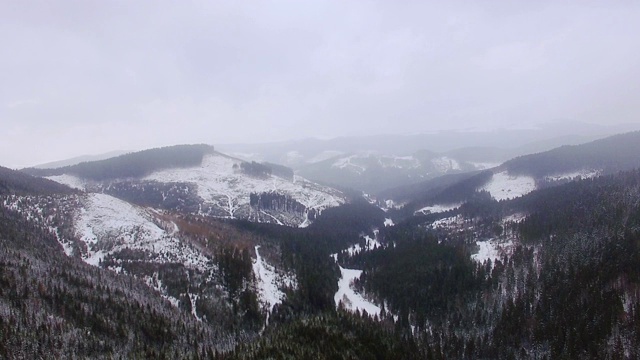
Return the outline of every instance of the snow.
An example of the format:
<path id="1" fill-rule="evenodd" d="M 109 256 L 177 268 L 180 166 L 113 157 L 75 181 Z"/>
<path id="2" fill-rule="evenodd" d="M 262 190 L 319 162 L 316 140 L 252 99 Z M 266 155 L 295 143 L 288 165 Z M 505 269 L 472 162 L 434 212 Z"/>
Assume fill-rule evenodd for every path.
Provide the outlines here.
<path id="1" fill-rule="evenodd" d="M 154 273 L 153 276 L 143 276 L 142 279 L 150 288 L 154 289 L 160 293 L 162 297 L 170 302 L 173 307 L 178 308 L 180 304 L 178 299 L 167 294 L 166 287 L 158 277 L 158 273 Z M 195 310 L 195 307 L 191 308 Z"/>
<path id="2" fill-rule="evenodd" d="M 507 200 L 516 198 L 528 194 L 536 189 L 536 184 L 534 178 L 527 176 L 510 176 L 507 171 L 505 171 L 493 175 L 492 180 L 481 189 L 490 192 L 490 195 L 497 200 Z"/>
<path id="3" fill-rule="evenodd" d="M 457 226 L 461 226 L 464 222 L 464 218 L 460 215 L 455 216 L 436 220 L 429 226 L 434 229 L 444 228 L 451 229 L 454 225 Z"/>
<path id="4" fill-rule="evenodd" d="M 453 170 L 460 170 L 461 168 L 459 162 L 455 160 L 445 156 L 437 158 L 431 160 L 431 161 L 434 166 L 438 171 L 443 173 L 446 172 Z"/>
<path id="5" fill-rule="evenodd" d="M 365 245 L 364 249 L 358 244 L 353 245 L 350 247 L 346 249 L 347 253 L 351 256 L 352 256 L 364 250 L 364 251 L 368 251 L 376 249 L 376 248 L 381 246 L 381 243 L 376 239 L 372 238 L 368 235 L 361 235 L 362 237 L 365 241 Z M 377 237 L 377 233 L 376 231 L 376 235 Z"/>
<path id="6" fill-rule="evenodd" d="M 457 204 L 437 204 L 428 206 L 420 209 L 414 212 L 416 213 L 413 214 L 423 213 L 421 214 L 438 213 L 449 211 L 457 208 L 461 206 L 463 204 L 459 203 L 455 203 Z"/>
<path id="7" fill-rule="evenodd" d="M 67 256 L 71 257 L 73 255 L 74 251 L 71 245 L 68 241 L 68 240 L 64 239 L 60 236 L 59 229 L 55 227 L 51 226 L 48 226 L 49 231 L 54 234 L 55 234 L 56 239 L 61 246 L 62 246 L 63 250 Z"/>
<path id="8" fill-rule="evenodd" d="M 395 225 L 392 219 L 388 218 L 385 218 L 384 225 L 385 227 L 390 226 L 395 226 Z"/>
<path id="9" fill-rule="evenodd" d="M 500 165 L 502 163 L 484 162 L 470 162 L 471 165 L 477 170 L 482 170 L 491 169 L 496 167 Z"/>
<path id="10" fill-rule="evenodd" d="M 338 282 L 339 289 L 333 297 L 337 308 L 342 301 L 344 308 L 354 312 L 357 310 L 361 311 L 366 310 L 368 314 L 372 315 L 376 314 L 380 315 L 381 311 L 379 307 L 367 300 L 360 294 L 356 293 L 352 288 L 352 283 L 361 276 L 362 270 L 346 269 L 340 266 L 341 276 Z M 374 234 L 376 238 L 372 238 L 368 235 L 361 235 L 365 241 L 365 245 L 364 250 L 358 243 L 345 250 L 352 256 L 359 252 L 372 250 L 381 245 L 377 238 L 379 231 L 375 230 Z M 331 257 L 337 262 L 338 258 L 338 254 L 332 254 Z"/>
<path id="11" fill-rule="evenodd" d="M 382 210 L 387 211 L 391 209 L 399 209 L 403 206 L 407 204 L 405 203 L 397 203 L 393 200 L 392 200 L 388 199 L 390 200 L 385 200 L 384 205 L 385 205 L 383 209 L 382 207 Z"/>
<path id="12" fill-rule="evenodd" d="M 597 170 L 588 170 L 584 169 L 584 170 L 566 173 L 561 174 L 557 174 L 545 177 L 545 180 L 549 181 L 572 180 L 577 178 L 582 179 L 588 179 L 596 177 L 601 175 L 601 171 Z"/>
<path id="13" fill-rule="evenodd" d="M 238 211 L 249 207 L 249 194 L 275 191 L 281 194 L 289 195 L 309 209 L 321 210 L 330 207 L 339 206 L 345 202 L 343 195 L 339 192 L 331 188 L 318 185 L 298 176 L 292 181 L 273 176 L 262 178 L 251 177 L 240 172 L 234 165 L 239 165 L 240 161 L 224 155 L 218 153 L 205 156 L 201 165 L 197 167 L 169 169 L 156 172 L 144 178 L 144 180 L 156 181 L 166 183 L 178 182 L 195 184 L 197 188 L 197 194 L 204 202 L 225 212 L 228 218 L 235 218 Z"/>
<path id="14" fill-rule="evenodd" d="M 305 228 L 307 227 L 311 224 L 311 220 L 308 217 L 308 213 L 307 211 L 304 215 L 304 221 L 297 227 L 301 228 Z"/>
<path id="15" fill-rule="evenodd" d="M 510 215 L 503 218 L 503 223 L 512 222 L 518 223 L 526 219 L 526 214 L 519 213 L 515 213 L 515 214 Z"/>
<path id="16" fill-rule="evenodd" d="M 156 224 L 153 211 L 133 205 L 109 195 L 92 193 L 83 196 L 81 200 L 82 206 L 74 216 L 74 224 L 76 236 L 87 245 L 87 253 L 82 255 L 83 261 L 96 266 L 107 255 L 126 248 L 144 250 L 158 261 L 183 263 L 185 266 L 204 270 L 209 267 L 207 258 L 197 251 L 183 243 L 176 235 L 177 228 L 175 224 L 171 232 L 166 231 Z"/>
<path id="17" fill-rule="evenodd" d="M 351 286 L 355 279 L 359 278 L 362 272 L 361 270 L 347 269 L 340 267 L 341 277 L 338 283 L 339 289 L 334 296 L 334 300 L 337 308 L 341 301 L 345 308 L 355 312 L 356 310 L 365 311 L 372 316 L 375 314 L 380 315 L 381 309 L 371 302 L 367 300 L 361 295 L 354 291 Z"/>
<path id="18" fill-rule="evenodd" d="M 86 182 L 82 179 L 79 178 L 72 175 L 62 174 L 64 175 L 49 176 L 45 178 L 70 187 L 76 189 L 84 191 L 86 190 Z"/>
<path id="19" fill-rule="evenodd" d="M 350 156 L 344 157 L 337 160 L 332 164 L 332 167 L 343 169 L 347 169 L 347 168 L 359 174 L 362 174 L 366 169 L 366 168 L 360 165 L 353 163 L 352 160 L 356 159 L 360 156 L 356 155 L 352 155 Z"/>
<path id="20" fill-rule="evenodd" d="M 488 260 L 494 261 L 501 259 L 503 253 L 509 248 L 513 246 L 513 241 L 501 242 L 495 239 L 491 239 L 484 241 L 477 241 L 477 244 L 480 248 L 479 252 L 471 256 L 472 259 L 480 263 L 483 263 Z"/>
<path id="21" fill-rule="evenodd" d="M 285 294 L 280 290 L 279 283 L 288 286 L 294 286 L 295 282 L 291 277 L 283 277 L 278 274 L 273 266 L 264 261 L 259 252 L 260 245 L 255 247 L 256 259 L 253 263 L 253 270 L 256 280 L 256 284 L 259 300 L 264 305 L 268 306 L 269 310 L 272 311 L 275 305 L 281 303 L 285 297 Z"/>

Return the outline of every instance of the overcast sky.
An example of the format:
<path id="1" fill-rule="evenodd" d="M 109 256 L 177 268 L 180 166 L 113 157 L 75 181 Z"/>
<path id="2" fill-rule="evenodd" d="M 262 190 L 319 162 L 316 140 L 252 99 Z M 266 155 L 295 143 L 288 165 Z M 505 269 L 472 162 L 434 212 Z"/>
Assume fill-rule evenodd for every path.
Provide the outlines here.
<path id="1" fill-rule="evenodd" d="M 514 127 L 565 119 L 604 124 L 640 122 L 640 2 L 636 1 L 364 1 L 117 1 L 24 1 L 0 0 L 0 119 L 4 136 L 0 144 L 0 165 L 15 167 L 120 149 L 132 150 L 182 143 L 264 142 L 309 137 L 328 137 L 390 133 L 415 133 L 443 129 Z"/>

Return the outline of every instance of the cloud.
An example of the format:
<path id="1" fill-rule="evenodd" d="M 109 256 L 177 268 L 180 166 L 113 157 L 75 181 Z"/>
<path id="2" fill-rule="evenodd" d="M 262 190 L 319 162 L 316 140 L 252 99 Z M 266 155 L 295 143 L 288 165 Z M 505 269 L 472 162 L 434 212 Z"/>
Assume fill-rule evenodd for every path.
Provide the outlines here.
<path id="1" fill-rule="evenodd" d="M 589 3 L 528 2 L 515 5 L 504 0 L 488 3 L 457 2 L 317 1 L 153 2 L 92 2 L 70 0 L 0 3 L 0 38 L 6 50 L 1 58 L 0 117 L 8 128 L 24 127 L 28 141 L 16 135 L 6 140 L 0 164 L 42 162 L 75 155 L 182 142 L 254 142 L 310 137 L 330 137 L 354 134 L 408 133 L 450 128 L 498 127 L 507 124 L 520 126 L 562 118 L 602 123 L 639 121 L 636 80 L 640 74 L 640 45 L 635 38 L 640 31 L 640 6 L 637 2 Z"/>

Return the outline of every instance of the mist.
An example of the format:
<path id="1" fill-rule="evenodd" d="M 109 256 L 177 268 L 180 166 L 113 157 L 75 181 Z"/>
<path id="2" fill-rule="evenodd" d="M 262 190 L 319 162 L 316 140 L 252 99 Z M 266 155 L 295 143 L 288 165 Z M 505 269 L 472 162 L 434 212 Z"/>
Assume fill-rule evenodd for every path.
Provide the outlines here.
<path id="1" fill-rule="evenodd" d="M 547 129 L 547 139 L 589 129 L 589 136 L 640 127 L 639 83 L 640 73 L 640 4 L 636 2 L 584 2 L 568 4 L 548 1 L 520 4 L 498 1 L 491 4 L 375 1 L 341 2 L 337 1 L 185 2 L 124 3 L 118 2 L 37 1 L 0 4 L 0 38 L 6 50 L 0 61 L 0 115 L 5 135 L 0 147 L 0 164 L 16 168 L 83 155 L 187 143 L 219 144 L 281 142 L 301 139 L 424 134 L 445 131 L 501 134 L 522 129 Z M 456 149 L 474 145 L 466 142 L 449 146 Z M 573 123 L 563 128 L 544 125 Z"/>

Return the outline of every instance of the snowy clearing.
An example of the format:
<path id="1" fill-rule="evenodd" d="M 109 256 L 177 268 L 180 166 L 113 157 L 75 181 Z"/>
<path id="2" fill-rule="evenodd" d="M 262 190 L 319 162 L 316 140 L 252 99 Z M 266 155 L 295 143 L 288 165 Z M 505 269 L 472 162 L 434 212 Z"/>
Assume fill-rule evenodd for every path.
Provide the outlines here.
<path id="1" fill-rule="evenodd" d="M 513 245 L 513 241 L 501 242 L 495 239 L 491 239 L 486 241 L 477 241 L 477 244 L 480 248 L 478 253 L 471 256 L 472 259 L 480 263 L 484 263 L 485 261 L 490 260 L 495 263 L 495 261 L 502 258 L 502 254 L 509 250 Z"/>
<path id="2" fill-rule="evenodd" d="M 341 301 L 345 309 L 352 311 L 366 311 L 368 314 L 373 316 L 375 314 L 380 315 L 381 311 L 379 307 L 367 300 L 361 295 L 355 292 L 351 287 L 351 285 L 355 279 L 359 278 L 362 272 L 361 270 L 347 269 L 340 267 L 341 277 L 338 283 L 339 288 L 334 297 L 337 308 Z"/>
<path id="3" fill-rule="evenodd" d="M 420 209 L 414 212 L 414 214 L 422 214 L 439 213 L 448 211 L 453 210 L 461 206 L 463 204 L 459 203 L 455 203 L 457 204 L 437 204 L 428 206 Z"/>
<path id="4" fill-rule="evenodd" d="M 536 184 L 534 178 L 527 176 L 510 176 L 507 171 L 505 171 L 493 175 L 492 180 L 481 189 L 490 192 L 490 195 L 497 200 L 507 200 L 516 198 L 528 194 L 536 189 Z"/>
<path id="5" fill-rule="evenodd" d="M 516 213 L 511 215 L 510 215 L 503 218 L 502 220 L 503 224 L 509 222 L 514 222 L 518 223 L 526 219 L 527 215 L 522 213 Z"/>
<path id="6" fill-rule="evenodd" d="M 347 253 L 351 256 L 352 256 L 362 251 L 368 251 L 376 249 L 376 248 L 381 246 L 381 243 L 376 239 L 372 238 L 368 235 L 361 235 L 364 240 L 365 240 L 365 244 L 364 248 L 359 244 L 352 245 L 352 246 L 346 249 Z"/>
<path id="7" fill-rule="evenodd" d="M 471 162 L 470 164 L 477 170 L 485 170 L 494 168 L 500 165 L 501 165 L 501 163 L 483 162 Z"/>
<path id="8" fill-rule="evenodd" d="M 144 250 L 158 261 L 182 263 L 186 266 L 203 270 L 207 268 L 208 259 L 191 247 L 183 243 L 174 236 L 174 232 L 169 233 L 156 224 L 152 212 L 108 195 L 95 193 L 86 195 L 81 199 L 82 205 L 75 217 L 74 225 L 76 234 L 87 246 L 87 253 L 83 255 L 83 260 L 89 264 L 97 266 L 106 255 L 126 248 Z"/>
<path id="9" fill-rule="evenodd" d="M 459 162 L 455 160 L 445 156 L 437 158 L 431 160 L 432 165 L 433 164 L 437 171 L 442 172 L 440 173 L 445 173 L 452 170 L 460 170 L 461 168 Z"/>
<path id="10" fill-rule="evenodd" d="M 336 190 L 316 184 L 298 176 L 292 181 L 271 175 L 263 178 L 259 178 L 246 175 L 238 169 L 240 161 L 224 155 L 218 153 L 205 156 L 200 167 L 170 169 L 156 172 L 144 178 L 144 180 L 156 181 L 166 183 L 194 183 L 197 187 L 198 195 L 204 202 L 222 210 L 227 213 L 227 217 L 234 218 L 234 214 L 241 209 L 249 206 L 249 194 L 254 193 L 270 192 L 274 191 L 280 194 L 288 195 L 309 209 L 321 210 L 325 208 L 338 206 L 344 203 L 343 195 Z"/>
<path id="11" fill-rule="evenodd" d="M 255 249 L 256 255 L 256 259 L 253 263 L 253 270 L 257 284 L 257 289 L 259 300 L 263 305 L 268 306 L 269 310 L 271 311 L 275 305 L 281 303 L 285 296 L 285 294 L 279 289 L 278 282 L 278 275 L 273 267 L 263 260 L 259 253 L 260 246 L 256 246 Z"/>
<path id="12" fill-rule="evenodd" d="M 464 225 L 464 218 L 460 215 L 456 215 L 458 216 L 449 217 L 437 220 L 433 222 L 430 226 L 430 228 L 435 229 L 452 229 L 455 227 L 460 227 Z"/>
<path id="13" fill-rule="evenodd" d="M 64 175 L 49 176 L 45 178 L 56 182 L 70 187 L 76 189 L 84 191 L 86 190 L 86 182 L 82 179 L 79 178 L 72 175 L 62 174 Z"/>

